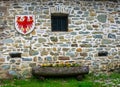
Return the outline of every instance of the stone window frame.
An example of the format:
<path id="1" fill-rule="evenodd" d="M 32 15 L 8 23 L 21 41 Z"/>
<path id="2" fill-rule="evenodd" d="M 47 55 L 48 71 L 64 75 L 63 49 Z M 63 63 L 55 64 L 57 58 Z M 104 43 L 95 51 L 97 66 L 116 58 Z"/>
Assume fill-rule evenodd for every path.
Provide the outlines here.
<path id="1" fill-rule="evenodd" d="M 70 15 L 66 13 L 51 13 L 51 31 L 54 32 L 68 32 L 68 16 Z M 67 19 L 63 19 L 66 20 L 66 24 L 67 24 L 65 29 L 60 29 L 54 30 L 53 27 L 52 17 L 56 17 L 54 16 L 59 17 L 66 17 Z"/>

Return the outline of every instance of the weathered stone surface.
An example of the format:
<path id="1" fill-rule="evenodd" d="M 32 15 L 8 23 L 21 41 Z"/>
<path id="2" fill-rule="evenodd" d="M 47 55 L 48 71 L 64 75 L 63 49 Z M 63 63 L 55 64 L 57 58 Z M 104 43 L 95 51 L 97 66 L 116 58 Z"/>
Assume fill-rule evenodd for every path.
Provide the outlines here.
<path id="1" fill-rule="evenodd" d="M 13 43 L 13 40 L 11 39 L 4 39 L 3 42 L 5 44 L 9 43 Z"/>
<path id="2" fill-rule="evenodd" d="M 99 22 L 105 23 L 107 18 L 107 16 L 103 14 L 102 15 L 98 15 L 97 18 Z"/>
<path id="3" fill-rule="evenodd" d="M 2 69 L 5 70 L 9 70 L 10 69 L 10 65 L 2 65 Z"/>
<path id="4" fill-rule="evenodd" d="M 45 60 L 50 61 L 52 61 L 52 57 L 51 56 L 47 56 L 46 58 L 45 56 Z"/>
<path id="5" fill-rule="evenodd" d="M 30 63 L 29 66 L 32 67 L 36 66 L 36 63 Z"/>
<path id="6" fill-rule="evenodd" d="M 22 61 L 32 61 L 32 58 L 22 58 Z"/>
<path id="7" fill-rule="evenodd" d="M 77 48 L 76 51 L 78 52 L 82 52 L 82 48 Z"/>
<path id="8" fill-rule="evenodd" d="M 9 78 L 15 78 L 20 79 L 22 77 L 21 74 L 14 70 L 9 70 L 7 74 L 8 74 Z"/>
<path id="9" fill-rule="evenodd" d="M 90 16 L 96 16 L 96 12 L 94 11 L 90 11 Z"/>
<path id="10" fill-rule="evenodd" d="M 30 70 L 29 69 L 25 69 L 25 71 L 24 69 L 22 73 L 23 77 L 24 78 L 30 78 L 31 74 Z"/>
<path id="11" fill-rule="evenodd" d="M 71 47 L 78 47 L 78 44 L 71 44 Z"/>
<path id="12" fill-rule="evenodd" d="M 103 39 L 102 42 L 102 44 L 111 44 L 113 42 L 111 40 L 107 39 Z"/>
<path id="13" fill-rule="evenodd" d="M 61 60 L 69 60 L 71 58 L 64 56 L 59 56 L 58 59 Z"/>
<path id="14" fill-rule="evenodd" d="M 39 43 L 43 43 L 47 41 L 46 40 L 45 38 L 39 38 L 38 41 Z"/>
<path id="15" fill-rule="evenodd" d="M 33 75 L 39 77 L 36 75 L 45 76 L 67 76 L 65 75 L 69 76 L 73 76 L 83 74 L 88 74 L 89 70 L 89 67 L 88 66 L 74 67 L 43 67 L 37 66 L 32 68 L 32 73 Z"/>
<path id="16" fill-rule="evenodd" d="M 75 57 L 76 53 L 73 51 L 69 52 L 68 53 L 67 51 L 66 56 Z"/>
<path id="17" fill-rule="evenodd" d="M 101 35 L 93 35 L 93 38 L 101 38 L 102 40 L 103 36 Z"/>
<path id="18" fill-rule="evenodd" d="M 70 48 L 64 48 L 61 50 L 66 51 L 70 50 L 68 49 Z"/>
<path id="19" fill-rule="evenodd" d="M 78 33 L 74 32 L 71 32 L 71 35 L 76 35 Z"/>
<path id="20" fill-rule="evenodd" d="M 87 53 L 80 53 L 80 55 L 86 57 L 87 55 Z"/>
<path id="21" fill-rule="evenodd" d="M 31 56 L 34 56 L 39 54 L 39 52 L 35 50 L 30 50 L 29 53 Z"/>
<path id="22" fill-rule="evenodd" d="M 80 31 L 79 34 L 89 34 L 91 32 L 85 31 Z"/>
<path id="23" fill-rule="evenodd" d="M 9 61 L 12 63 L 14 63 L 17 62 L 13 59 Z"/>
<path id="24" fill-rule="evenodd" d="M 50 37 L 51 41 L 56 42 L 58 41 L 58 38 L 56 37 Z"/>
<path id="25" fill-rule="evenodd" d="M 5 62 L 5 58 L 0 58 L 0 63 L 1 63 Z"/>
<path id="26" fill-rule="evenodd" d="M 116 39 L 116 35 L 114 34 L 109 33 L 108 36 L 108 38 Z"/>
<path id="27" fill-rule="evenodd" d="M 44 50 L 41 52 L 41 56 L 48 55 L 48 51 Z"/>
<path id="28" fill-rule="evenodd" d="M 92 47 L 92 44 L 82 44 L 79 46 L 84 47 Z"/>

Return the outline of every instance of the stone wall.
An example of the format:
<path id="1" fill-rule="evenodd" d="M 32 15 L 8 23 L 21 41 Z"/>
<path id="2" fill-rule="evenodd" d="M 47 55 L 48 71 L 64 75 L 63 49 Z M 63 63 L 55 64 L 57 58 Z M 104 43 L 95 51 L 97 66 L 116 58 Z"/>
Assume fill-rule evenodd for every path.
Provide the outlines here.
<path id="1" fill-rule="evenodd" d="M 114 69 L 114 67 L 120 67 L 120 11 L 120 3 L 109 1 L 90 1 L 68 0 L 15 0 L 1 0 L 0 3 L 0 78 L 10 78 L 12 74 L 18 77 L 30 77 L 31 75 L 30 70 L 31 72 L 31 67 L 38 65 L 51 63 L 55 64 L 56 63 L 75 63 L 83 65 L 89 65 L 90 69 L 90 72 L 95 71 L 106 71 L 110 69 Z M 15 15 L 28 15 L 26 14 L 31 14 L 35 15 L 36 22 L 35 25 L 33 32 L 27 35 L 22 35 L 16 31 L 15 26 Z M 69 15 L 68 19 L 69 21 L 68 28 L 68 32 L 52 32 L 51 29 L 51 13 L 68 13 Z M 19 57 L 11 58 L 9 54 L 9 53 L 13 53 L 11 52 L 21 52 L 23 56 Z"/>

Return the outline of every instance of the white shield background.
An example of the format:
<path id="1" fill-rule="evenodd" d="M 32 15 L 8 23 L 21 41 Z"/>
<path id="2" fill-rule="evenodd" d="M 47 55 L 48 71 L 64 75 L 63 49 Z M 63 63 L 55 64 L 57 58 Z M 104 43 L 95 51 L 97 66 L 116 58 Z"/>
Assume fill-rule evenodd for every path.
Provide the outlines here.
<path id="1" fill-rule="evenodd" d="M 35 26 L 35 16 L 34 15 L 16 15 L 15 18 L 15 27 L 18 32 L 25 35 L 31 33 L 33 30 Z M 20 29 L 19 28 L 17 22 L 16 22 L 18 17 L 24 18 L 22 17 L 27 16 L 29 18 L 31 16 L 32 16 L 33 20 L 33 23 L 31 28 L 30 29 L 30 30 L 25 33 Z"/>

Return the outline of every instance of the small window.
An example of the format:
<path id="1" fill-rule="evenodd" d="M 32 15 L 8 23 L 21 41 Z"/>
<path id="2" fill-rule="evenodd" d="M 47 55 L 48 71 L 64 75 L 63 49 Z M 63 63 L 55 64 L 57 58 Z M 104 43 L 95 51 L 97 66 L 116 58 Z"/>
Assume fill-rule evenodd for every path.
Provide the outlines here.
<path id="1" fill-rule="evenodd" d="M 51 15 L 51 25 L 52 31 L 68 31 L 68 14 L 58 13 L 54 13 L 52 14 Z"/>

